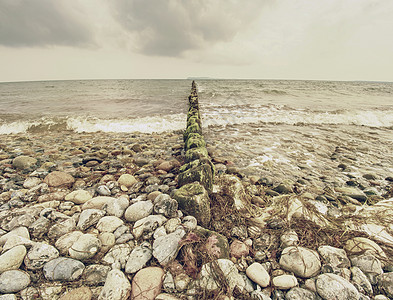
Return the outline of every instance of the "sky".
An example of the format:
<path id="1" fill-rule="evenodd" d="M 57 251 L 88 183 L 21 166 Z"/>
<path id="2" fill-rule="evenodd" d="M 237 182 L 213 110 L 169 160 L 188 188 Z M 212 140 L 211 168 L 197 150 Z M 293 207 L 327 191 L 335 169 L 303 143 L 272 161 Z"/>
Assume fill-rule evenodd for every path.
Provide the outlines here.
<path id="1" fill-rule="evenodd" d="M 58 80 L 67 79 L 132 79 L 205 77 L 220 78 L 263 79 L 351 80 L 393 81 L 393 0 L 387 0 L 109 0 L 0 0 L 0 81 Z"/>

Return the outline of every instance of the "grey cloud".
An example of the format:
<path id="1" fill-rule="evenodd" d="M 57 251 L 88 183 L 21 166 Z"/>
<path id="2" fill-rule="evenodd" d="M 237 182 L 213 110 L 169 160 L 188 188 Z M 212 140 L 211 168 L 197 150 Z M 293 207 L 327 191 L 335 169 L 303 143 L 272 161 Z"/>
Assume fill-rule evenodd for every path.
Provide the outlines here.
<path id="1" fill-rule="evenodd" d="M 255 1 L 217 0 L 213 1 L 193 0 L 117 0 L 114 2 L 115 17 L 125 29 L 137 35 L 140 52 L 147 55 L 170 56 L 178 56 L 186 51 L 208 46 L 220 42 L 229 42 L 240 32 L 245 29 L 259 16 L 263 5 L 274 0 Z"/>
<path id="2" fill-rule="evenodd" d="M 15 47 L 24 46 L 66 45 L 87 45 L 92 41 L 91 37 L 91 33 L 87 25 L 77 18 L 73 11 L 67 7 L 66 2 L 59 0 L 0 0 L 0 45 Z"/>

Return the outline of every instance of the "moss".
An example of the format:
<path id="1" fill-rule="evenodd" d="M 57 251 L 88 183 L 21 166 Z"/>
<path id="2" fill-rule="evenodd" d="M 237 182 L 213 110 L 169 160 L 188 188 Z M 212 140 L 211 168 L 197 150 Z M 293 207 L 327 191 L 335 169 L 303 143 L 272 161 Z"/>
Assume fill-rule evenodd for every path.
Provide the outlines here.
<path id="1" fill-rule="evenodd" d="M 202 185 L 210 192 L 212 191 L 213 187 L 214 173 L 210 165 L 208 164 L 201 164 L 199 165 L 191 168 L 179 174 L 178 181 L 178 185 L 182 186 L 189 183 L 198 182 Z"/>
<path id="2" fill-rule="evenodd" d="M 198 183 L 192 183 L 184 185 L 180 188 L 174 193 L 173 198 L 179 203 L 179 208 L 188 214 L 194 216 L 197 220 L 200 225 L 204 226 L 208 226 L 211 218 L 210 205 L 210 201 L 208 193 L 202 185 Z"/>
<path id="3" fill-rule="evenodd" d="M 187 127 L 186 132 L 185 130 L 183 137 L 185 142 L 188 138 L 190 133 L 197 133 L 201 135 L 202 137 L 202 130 L 199 124 L 197 123 L 195 123 Z"/>
<path id="4" fill-rule="evenodd" d="M 186 162 L 190 162 L 196 160 L 198 160 L 202 158 L 208 158 L 208 152 L 206 148 L 204 147 L 200 147 L 198 148 L 193 148 L 186 151 L 185 156 Z"/>
<path id="5" fill-rule="evenodd" d="M 195 148 L 206 147 L 206 143 L 201 135 L 197 133 L 190 133 L 188 136 L 186 141 L 185 142 L 185 150 L 190 150 L 188 149 Z"/>

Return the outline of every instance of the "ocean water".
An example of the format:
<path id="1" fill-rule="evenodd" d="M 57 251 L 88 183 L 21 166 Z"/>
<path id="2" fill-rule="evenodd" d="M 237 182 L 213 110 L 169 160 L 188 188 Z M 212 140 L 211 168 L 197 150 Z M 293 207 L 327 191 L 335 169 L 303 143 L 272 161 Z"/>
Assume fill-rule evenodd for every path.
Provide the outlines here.
<path id="1" fill-rule="evenodd" d="M 196 80 L 206 141 L 215 148 L 219 155 L 227 157 L 247 172 L 269 173 L 273 171 L 278 175 L 305 176 L 318 169 L 318 177 L 334 176 L 332 158 L 335 151 L 351 157 L 352 172 L 379 172 L 383 177 L 393 173 L 393 83 L 374 82 L 293 81 L 281 80 Z M 53 81 L 0 83 L 0 135 L 44 132 L 48 131 L 59 132 L 141 132 L 147 133 L 183 130 L 186 124 L 187 99 L 191 86 L 191 80 L 80 80 L 74 81 Z"/>

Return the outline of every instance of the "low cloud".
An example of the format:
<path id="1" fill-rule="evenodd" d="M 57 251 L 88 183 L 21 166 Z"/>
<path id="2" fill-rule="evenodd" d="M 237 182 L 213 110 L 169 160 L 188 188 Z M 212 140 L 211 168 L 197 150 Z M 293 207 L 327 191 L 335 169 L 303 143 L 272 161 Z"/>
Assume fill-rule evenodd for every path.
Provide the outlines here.
<path id="1" fill-rule="evenodd" d="M 142 0 L 116 0 L 113 4 L 114 12 L 114 18 L 120 22 L 125 30 L 136 35 L 137 48 L 141 53 L 146 55 L 167 56 L 175 57 L 183 55 L 186 51 L 206 48 L 221 42 L 231 42 L 235 36 L 245 30 L 259 17 L 265 3 L 271 2 L 273 0 L 257 1 L 237 1 L 217 0 L 213 1 L 181 0 L 171 0 L 167 1 L 157 0 L 146 1 Z"/>
<path id="2" fill-rule="evenodd" d="M 90 44 L 92 41 L 92 34 L 88 25 L 84 23 L 82 18 L 77 9 L 72 8 L 68 1 L 58 0 L 0 0 L 0 44 L 4 46 L 14 47 L 35 46 L 60 45 L 65 45 L 78 46 Z"/>

